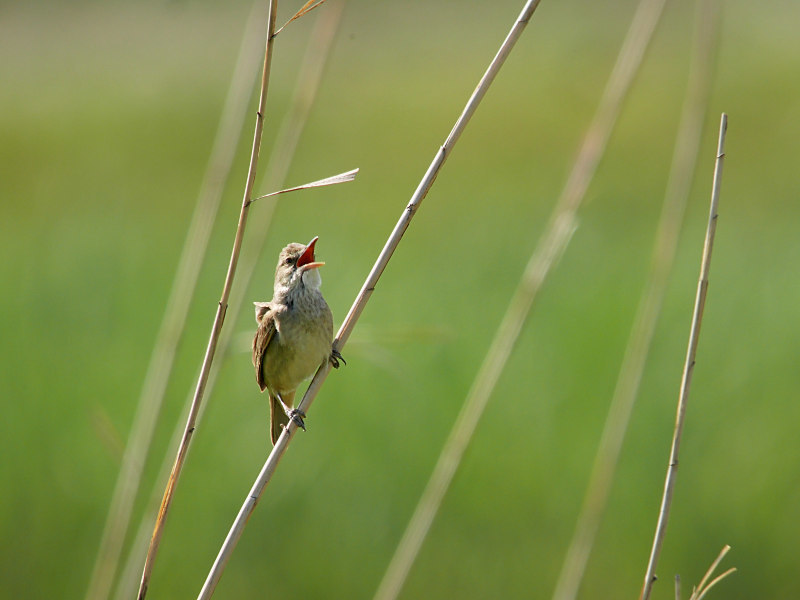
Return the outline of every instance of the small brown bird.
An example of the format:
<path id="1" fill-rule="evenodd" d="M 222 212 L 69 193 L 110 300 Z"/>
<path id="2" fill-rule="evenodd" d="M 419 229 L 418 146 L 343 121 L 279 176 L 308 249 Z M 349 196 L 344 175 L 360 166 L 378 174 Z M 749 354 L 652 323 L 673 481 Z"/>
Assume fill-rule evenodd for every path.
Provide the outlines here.
<path id="1" fill-rule="evenodd" d="M 307 245 L 292 242 L 281 251 L 276 270 L 273 297 L 270 302 L 255 302 L 255 315 L 258 326 L 253 342 L 253 361 L 257 381 L 263 393 L 266 388 L 269 392 L 271 424 L 271 438 L 273 445 L 291 418 L 304 430 L 303 414 L 294 408 L 294 399 L 297 388 L 302 381 L 311 377 L 324 362 L 329 360 L 334 368 L 339 368 L 339 360 L 344 361 L 339 353 L 332 350 L 333 326 L 332 314 L 320 291 L 321 277 L 318 269 L 326 263 L 315 261 L 314 247 L 318 238 L 314 237 Z"/>

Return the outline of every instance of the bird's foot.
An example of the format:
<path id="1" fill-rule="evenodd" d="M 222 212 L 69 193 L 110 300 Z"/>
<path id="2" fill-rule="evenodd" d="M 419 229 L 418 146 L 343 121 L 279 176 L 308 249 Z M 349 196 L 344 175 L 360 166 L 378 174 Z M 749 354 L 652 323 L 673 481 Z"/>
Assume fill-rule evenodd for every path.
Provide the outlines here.
<path id="1" fill-rule="evenodd" d="M 340 362 L 346 365 L 347 363 L 338 350 L 333 349 L 330 354 L 329 361 L 331 363 L 332 367 L 338 369 L 340 366 Z"/>
<path id="2" fill-rule="evenodd" d="M 287 415 L 291 421 L 292 421 L 300 428 L 304 431 L 307 431 L 304 423 L 304 419 L 306 416 L 304 412 L 298 409 L 292 409 L 286 413 Z"/>
<path id="3" fill-rule="evenodd" d="M 278 399 L 280 402 L 284 411 L 288 418 L 292 421 L 300 428 L 306 431 L 304 420 L 306 416 L 304 412 L 300 410 L 295 408 L 291 408 L 285 404 L 278 394 Z"/>

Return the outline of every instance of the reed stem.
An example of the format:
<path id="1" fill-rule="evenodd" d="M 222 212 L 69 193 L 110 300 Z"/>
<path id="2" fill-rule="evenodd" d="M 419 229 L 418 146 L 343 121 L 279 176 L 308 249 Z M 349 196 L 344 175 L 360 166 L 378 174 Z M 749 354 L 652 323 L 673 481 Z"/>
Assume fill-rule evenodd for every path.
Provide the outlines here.
<path id="1" fill-rule="evenodd" d="M 86 600 L 101 600 L 108 597 L 118 566 L 124 540 L 129 527 L 134 501 L 140 487 L 143 466 L 146 461 L 176 354 L 212 229 L 240 136 L 248 102 L 255 79 L 252 74 L 256 66 L 254 48 L 260 31 L 253 25 L 261 22 L 262 0 L 255 0 L 248 19 L 233 74 L 193 215 L 144 379 L 134 419 L 122 459 L 86 596 Z"/>
<path id="2" fill-rule="evenodd" d="M 699 3 L 688 84 L 653 250 L 648 278 L 641 296 L 630 334 L 578 519 L 562 565 L 552 600 L 573 600 L 577 596 L 602 517 L 606 508 L 620 453 L 637 396 L 674 260 L 682 222 L 694 173 L 711 83 L 713 50 L 716 46 L 717 11 L 709 11 L 716 0 L 703 0 Z"/>
<path id="3" fill-rule="evenodd" d="M 540 0 L 528 0 L 519 16 L 474 91 L 443 145 L 436 152 L 430 165 L 402 214 L 355 300 L 333 342 L 333 349 L 341 352 L 388 262 L 421 203 L 427 194 L 446 159 L 529 21 Z M 210 598 L 239 539 L 249 518 L 287 448 L 297 428 L 295 421 L 291 420 L 278 439 L 243 504 L 212 566 L 198 598 L 202 600 Z M 324 382 L 330 369 L 330 364 L 326 363 L 317 371 L 297 409 L 306 414 Z"/>
<path id="4" fill-rule="evenodd" d="M 709 282 L 710 263 L 718 215 L 717 210 L 719 198 L 724 157 L 724 144 L 727 127 L 727 115 L 723 112 L 721 117 L 708 222 L 707 226 L 695 303 L 691 324 L 689 339 L 678 402 L 676 420 L 661 505 L 652 547 L 640 599 L 647 600 L 656 579 L 655 572 L 667 526 L 677 472 L 679 452 L 692 377 L 696 361 L 696 353 Z"/>
<path id="5" fill-rule="evenodd" d="M 265 53 L 261 81 L 261 89 L 257 112 L 254 136 L 248 173 L 232 251 L 227 272 L 197 384 L 187 421 L 172 471 L 168 480 L 155 525 L 144 566 L 138 594 L 138 600 L 144 600 L 147 592 L 154 562 L 158 550 L 166 519 L 194 430 L 220 334 L 224 321 L 246 225 L 258 164 L 271 65 L 277 6 L 277 0 L 271 0 L 268 18 Z"/>

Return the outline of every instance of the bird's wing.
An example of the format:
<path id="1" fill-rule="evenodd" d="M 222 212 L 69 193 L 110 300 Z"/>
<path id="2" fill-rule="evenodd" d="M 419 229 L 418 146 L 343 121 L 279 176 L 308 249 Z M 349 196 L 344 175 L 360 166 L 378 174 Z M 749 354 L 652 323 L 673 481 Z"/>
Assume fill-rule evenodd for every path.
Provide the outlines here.
<path id="1" fill-rule="evenodd" d="M 252 360 L 255 368 L 256 378 L 262 392 L 266 387 L 266 383 L 263 376 L 262 365 L 268 345 L 274 336 L 276 330 L 275 315 L 275 311 L 271 309 L 267 309 L 261 316 L 259 320 L 259 325 L 253 341 L 253 351 Z"/>
<path id="2" fill-rule="evenodd" d="M 272 307 L 271 302 L 254 302 L 255 310 L 255 318 L 257 323 L 260 323 L 261 319 Z"/>

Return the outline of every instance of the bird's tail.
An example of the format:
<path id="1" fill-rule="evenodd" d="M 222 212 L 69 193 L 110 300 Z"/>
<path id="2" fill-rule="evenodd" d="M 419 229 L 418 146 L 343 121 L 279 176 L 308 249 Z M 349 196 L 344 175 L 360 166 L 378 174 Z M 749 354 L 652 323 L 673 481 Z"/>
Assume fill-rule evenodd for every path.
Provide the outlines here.
<path id="1" fill-rule="evenodd" d="M 271 440 L 273 445 L 274 445 L 284 429 L 289 423 L 289 418 L 283 408 L 279 399 L 274 395 L 271 392 L 269 396 L 270 404 Z M 293 398 L 290 398 L 288 404 L 290 407 L 292 403 Z"/>

